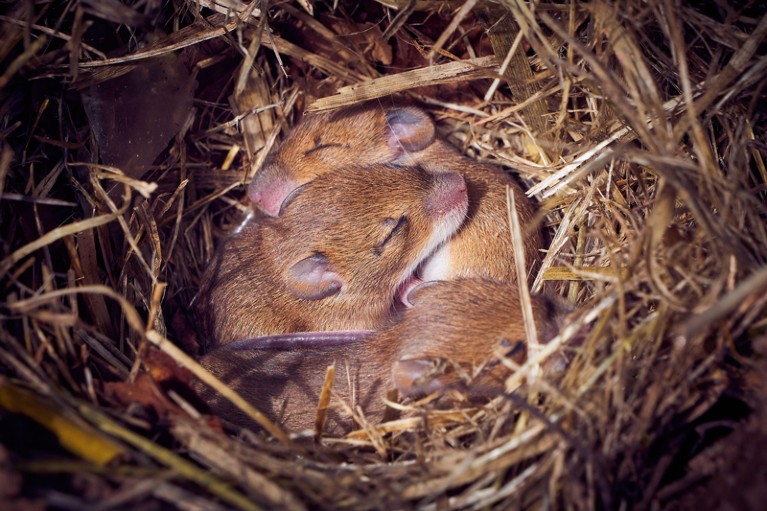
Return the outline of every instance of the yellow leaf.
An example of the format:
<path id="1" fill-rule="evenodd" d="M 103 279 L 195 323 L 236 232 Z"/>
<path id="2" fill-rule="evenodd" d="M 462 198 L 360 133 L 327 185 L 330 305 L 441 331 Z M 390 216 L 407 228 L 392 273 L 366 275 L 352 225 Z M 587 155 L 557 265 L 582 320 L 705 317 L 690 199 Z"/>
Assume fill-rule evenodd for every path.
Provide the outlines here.
<path id="1" fill-rule="evenodd" d="M 98 465 L 105 465 L 118 456 L 124 453 L 124 449 L 119 445 L 84 423 L 64 416 L 64 411 L 54 403 L 28 390 L 15 385 L 4 379 L 0 379 L 0 406 L 10 412 L 24 415 L 40 424 L 53 433 L 63 447 L 79 457 Z"/>

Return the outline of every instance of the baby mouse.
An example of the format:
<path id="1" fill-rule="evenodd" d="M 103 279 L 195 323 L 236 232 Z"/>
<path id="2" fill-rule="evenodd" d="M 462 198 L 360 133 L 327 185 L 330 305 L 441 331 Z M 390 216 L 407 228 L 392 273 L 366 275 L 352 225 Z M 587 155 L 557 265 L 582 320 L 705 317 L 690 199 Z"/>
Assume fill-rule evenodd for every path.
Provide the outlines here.
<path id="1" fill-rule="evenodd" d="M 432 174 L 447 170 L 459 173 L 464 177 L 468 189 L 469 207 L 466 222 L 456 234 L 423 269 L 423 280 L 453 279 L 463 277 L 481 277 L 504 281 L 516 281 L 508 221 L 506 192 L 507 186 L 513 191 L 520 223 L 529 229 L 524 240 L 527 267 L 532 271 L 540 261 L 543 241 L 539 228 L 532 228 L 536 207 L 516 181 L 498 167 L 478 162 L 461 155 L 452 145 L 436 137 L 434 124 L 426 112 L 411 106 L 384 108 L 373 103 L 316 115 L 307 115 L 268 158 L 261 170 L 255 175 L 249 187 L 249 196 L 257 208 L 269 215 L 277 216 L 282 203 L 292 191 L 318 176 L 333 172 L 340 165 L 355 165 L 363 167 L 382 163 L 402 167 L 419 165 Z"/>
<path id="2" fill-rule="evenodd" d="M 393 108 L 383 114 L 380 109 L 367 107 L 352 107 L 331 112 L 305 116 L 275 151 L 270 154 L 261 170 L 255 175 L 248 189 L 249 197 L 260 210 L 271 216 L 278 216 L 283 200 L 296 188 L 318 176 L 332 171 L 338 166 L 365 166 L 375 164 L 391 164 L 398 165 L 418 163 L 405 160 L 408 153 L 420 151 L 430 145 L 435 139 L 435 126 L 427 114 L 419 109 L 411 107 Z"/>
<path id="3" fill-rule="evenodd" d="M 362 170 L 353 166 L 337 167 L 333 173 L 321 176 L 304 185 L 283 203 L 280 218 L 257 216 L 223 243 L 203 277 L 196 308 L 205 347 L 249 337 L 300 331 L 378 329 L 390 322 L 395 294 L 421 263 L 455 232 L 464 220 L 467 209 L 467 193 L 463 178 L 455 173 L 429 174 L 417 168 L 406 171 L 376 165 Z"/>
<path id="4" fill-rule="evenodd" d="M 406 311 L 401 321 L 369 336 L 354 338 L 339 336 L 339 342 L 314 343 L 301 337 L 279 336 L 243 340 L 217 349 L 202 358 L 201 363 L 260 410 L 293 431 L 311 428 L 315 422 L 317 404 L 328 366 L 335 364 L 336 368 L 332 391 L 334 396 L 345 402 L 361 406 L 367 419 L 374 423 L 383 419 L 385 408 L 383 400 L 389 390 L 395 388 L 403 395 L 413 395 L 464 386 L 465 380 L 452 364 L 458 364 L 465 375 L 485 363 L 484 369 L 468 388 L 481 396 L 496 395 L 503 391 L 504 381 L 511 371 L 493 355 L 496 350 L 520 364 L 526 359 L 526 340 L 518 291 L 514 284 L 478 279 L 460 279 L 452 281 L 436 282 L 416 287 L 408 298 L 414 306 Z M 534 318 L 539 338 L 544 342 L 558 333 L 565 312 L 559 304 L 541 296 L 534 296 L 532 300 Z M 210 389 L 199 384 L 198 390 L 214 412 L 232 422 L 245 426 L 252 426 L 248 419 L 225 399 Z M 354 426 L 345 413 L 340 413 L 335 399 L 329 408 L 325 430 L 336 434 L 349 431 Z M 556 369 L 557 363 L 553 360 L 544 364 L 544 368 Z M 269 348 L 263 348 L 265 341 L 274 341 Z M 332 331 L 320 335 L 333 337 Z"/>

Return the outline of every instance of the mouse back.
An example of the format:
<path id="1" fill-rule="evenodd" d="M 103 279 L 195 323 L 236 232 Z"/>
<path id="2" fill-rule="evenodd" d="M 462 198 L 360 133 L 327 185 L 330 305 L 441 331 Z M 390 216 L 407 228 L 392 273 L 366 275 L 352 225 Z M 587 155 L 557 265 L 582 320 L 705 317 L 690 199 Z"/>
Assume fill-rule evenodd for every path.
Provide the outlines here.
<path id="1" fill-rule="evenodd" d="M 429 283 L 415 289 L 410 298 L 414 306 L 407 310 L 402 321 L 376 332 L 351 332 L 301 333 L 294 336 L 272 336 L 247 340 L 218 348 L 203 358 L 201 363 L 272 419 L 295 431 L 313 428 L 328 367 L 335 366 L 335 375 L 332 384 L 332 400 L 324 430 L 336 434 L 360 427 L 350 418 L 343 403 L 354 409 L 358 405 L 369 423 L 381 422 L 387 412 L 384 398 L 395 388 L 403 396 L 445 391 L 454 388 L 466 390 L 472 395 L 485 398 L 504 392 L 504 380 L 512 372 L 497 360 L 500 353 L 521 365 L 526 359 L 526 342 L 518 291 L 513 284 L 476 279 Z M 563 312 L 556 302 L 536 295 L 532 301 L 534 318 L 540 339 L 544 342 L 558 333 Z M 255 425 L 225 399 L 199 384 L 198 389 L 213 410 L 230 421 L 246 426 Z M 460 366 L 465 376 L 481 366 L 482 371 L 468 383 L 455 369 L 454 363 Z"/>
<path id="2" fill-rule="evenodd" d="M 438 367 L 435 363 L 441 361 L 461 364 L 470 375 L 475 368 L 484 367 L 478 379 L 472 382 L 486 392 L 502 392 L 505 378 L 511 374 L 507 367 L 499 362 L 496 353 L 501 354 L 521 365 L 527 358 L 527 339 L 518 287 L 514 284 L 481 279 L 458 279 L 453 281 L 429 282 L 415 288 L 408 296 L 408 301 L 413 304 L 399 323 L 391 327 L 395 337 L 403 340 L 396 363 L 392 369 L 392 378 L 401 393 L 432 392 L 458 382 L 458 374 L 448 366 Z M 539 342 L 546 343 L 557 334 L 564 319 L 565 311 L 558 302 L 542 295 L 533 295 L 530 300 Z M 439 373 L 438 369 L 445 369 L 446 373 Z"/>
<path id="3" fill-rule="evenodd" d="M 363 339 L 329 346 L 274 350 L 264 349 L 232 349 L 228 346 L 223 346 L 211 352 L 201 359 L 201 364 L 271 419 L 291 431 L 301 431 L 314 427 L 320 397 L 329 367 L 333 367 L 335 372 L 331 392 L 333 397 L 327 410 L 324 431 L 342 433 L 359 427 L 345 411 L 344 403 L 352 407 L 360 406 L 368 420 L 375 422 L 384 417 L 385 407 L 381 398 L 389 387 L 388 369 L 394 361 L 396 346 L 375 345 L 372 339 Z M 200 383 L 195 388 L 213 412 L 231 422 L 246 427 L 254 427 L 255 423 L 227 399 Z"/>

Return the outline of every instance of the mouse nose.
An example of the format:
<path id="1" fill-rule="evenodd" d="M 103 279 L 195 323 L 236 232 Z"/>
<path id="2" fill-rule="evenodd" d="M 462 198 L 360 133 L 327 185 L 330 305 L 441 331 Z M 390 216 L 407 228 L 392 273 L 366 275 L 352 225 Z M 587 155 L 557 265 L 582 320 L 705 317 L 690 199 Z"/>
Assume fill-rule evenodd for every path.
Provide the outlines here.
<path id="1" fill-rule="evenodd" d="M 248 187 L 248 196 L 256 207 L 263 212 L 270 216 L 274 217 L 278 217 L 284 200 L 300 185 L 293 180 L 285 178 L 279 179 L 266 174 L 257 173 Z"/>
<path id="2" fill-rule="evenodd" d="M 466 209 L 468 206 L 468 200 L 467 189 L 465 181 L 460 174 L 453 172 L 442 172 L 434 175 L 434 185 L 432 191 L 427 197 L 425 203 L 425 209 L 429 215 L 440 217 L 456 209 Z"/>

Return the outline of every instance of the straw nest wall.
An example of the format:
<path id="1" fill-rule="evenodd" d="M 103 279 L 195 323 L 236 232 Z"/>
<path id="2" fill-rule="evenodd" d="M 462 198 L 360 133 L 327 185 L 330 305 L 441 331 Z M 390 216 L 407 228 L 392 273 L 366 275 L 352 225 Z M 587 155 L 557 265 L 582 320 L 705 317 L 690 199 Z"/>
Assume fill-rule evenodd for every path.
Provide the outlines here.
<path id="1" fill-rule="evenodd" d="M 0 266 L 0 502 L 27 509 L 163 508 L 424 508 L 613 509 L 732 505 L 744 509 L 757 499 L 765 471 L 757 455 L 767 444 L 764 424 L 767 278 L 765 131 L 767 18 L 757 2 L 706 4 L 665 0 L 610 2 L 421 1 L 300 1 L 47 2 L 7 2 L 0 17 L 0 230 L 3 239 Z M 215 246 L 249 209 L 244 188 L 272 148 L 304 112 L 337 108 L 367 100 L 382 105 L 414 101 L 431 112 L 442 135 L 468 155 L 514 169 L 540 203 L 551 245 L 532 288 L 564 297 L 576 308 L 560 338 L 588 332 L 562 382 L 526 378 L 521 389 L 480 406 L 440 410 L 420 402 L 414 419 L 381 430 L 371 425 L 345 438 L 302 441 L 259 431 L 224 431 L 216 420 L 199 414 L 187 384 L 199 368 L 190 360 L 184 316 Z"/>

